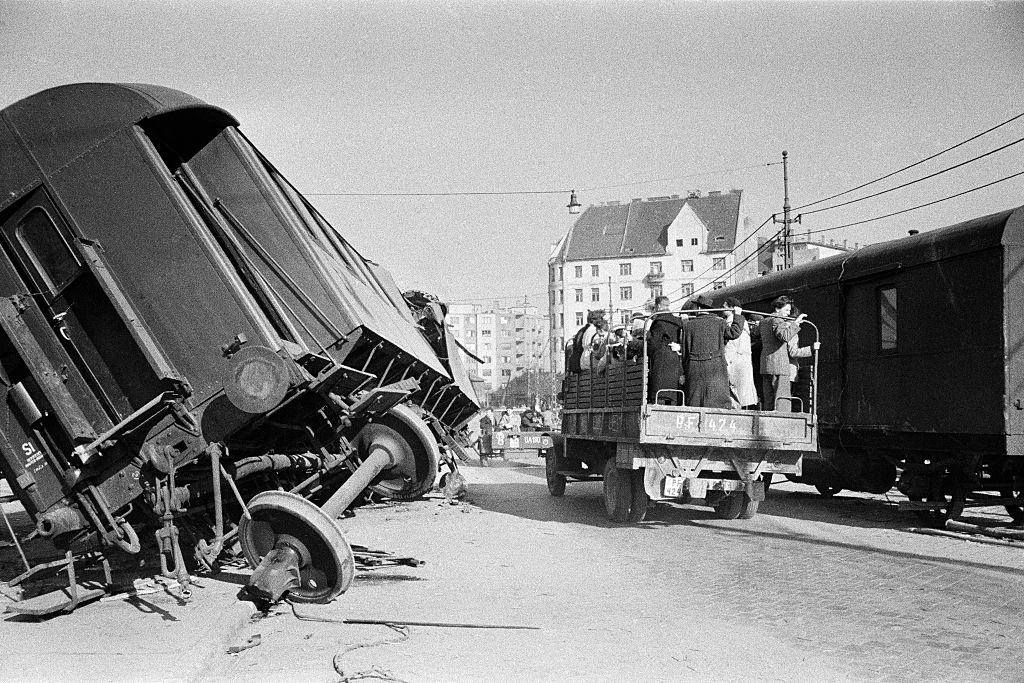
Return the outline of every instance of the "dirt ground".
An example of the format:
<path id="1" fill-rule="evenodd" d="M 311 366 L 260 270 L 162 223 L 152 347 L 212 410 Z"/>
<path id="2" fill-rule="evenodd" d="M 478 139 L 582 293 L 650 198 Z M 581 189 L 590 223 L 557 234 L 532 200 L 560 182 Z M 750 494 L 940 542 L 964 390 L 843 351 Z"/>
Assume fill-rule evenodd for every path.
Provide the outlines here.
<path id="1" fill-rule="evenodd" d="M 424 559 L 426 565 L 361 572 L 348 592 L 329 605 L 279 605 L 264 616 L 234 597 L 249 571 L 235 568 L 204 579 L 188 606 L 163 593 L 145 596 L 143 605 L 110 600 L 46 622 L 0 621 L 0 636 L 7 644 L 2 667 L 8 679 L 197 680 L 400 680 L 404 681 L 563 680 L 931 680 L 958 679 L 1024 681 L 1024 638 L 1019 629 L 1024 599 L 1023 550 L 908 533 L 917 521 L 884 496 L 842 495 L 827 501 L 803 486 L 786 483 L 773 488 L 759 515 L 752 520 L 722 521 L 697 506 L 657 505 L 640 525 L 614 525 L 604 518 L 600 483 L 570 484 L 563 499 L 548 496 L 540 459 L 462 468 L 471 488 L 467 500 L 453 505 L 436 493 L 421 501 L 363 509 L 341 523 L 350 542 Z M 528 628 L 487 628 L 342 624 L 342 619 L 437 622 Z M 260 644 L 233 655 L 225 650 L 258 637 Z"/>

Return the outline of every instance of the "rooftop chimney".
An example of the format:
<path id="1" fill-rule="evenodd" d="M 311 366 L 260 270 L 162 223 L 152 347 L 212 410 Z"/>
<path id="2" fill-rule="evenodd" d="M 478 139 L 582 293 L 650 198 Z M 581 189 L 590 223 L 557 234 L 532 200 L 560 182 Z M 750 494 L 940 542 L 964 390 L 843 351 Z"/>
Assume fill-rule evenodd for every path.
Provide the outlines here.
<path id="1" fill-rule="evenodd" d="M 714 191 L 708 191 L 708 196 L 719 196 L 722 194 L 721 191 L 717 190 L 712 190 Z"/>
<path id="2" fill-rule="evenodd" d="M 919 234 L 919 231 L 915 229 L 912 229 L 908 231 L 908 234 L 911 236 Z"/>

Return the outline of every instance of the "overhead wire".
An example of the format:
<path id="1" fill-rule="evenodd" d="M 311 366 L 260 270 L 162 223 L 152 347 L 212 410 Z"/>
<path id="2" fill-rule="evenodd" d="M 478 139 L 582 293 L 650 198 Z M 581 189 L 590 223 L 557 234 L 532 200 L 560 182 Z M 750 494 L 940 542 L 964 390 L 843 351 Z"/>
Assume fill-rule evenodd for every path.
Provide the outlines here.
<path id="1" fill-rule="evenodd" d="M 880 216 L 875 217 L 832 227 L 806 231 L 806 234 L 815 234 L 863 224 L 891 217 L 936 204 L 974 192 L 1011 179 L 1019 176 L 1024 175 L 1024 171 L 1020 171 L 991 182 L 945 197 L 912 207 Z"/>
<path id="2" fill-rule="evenodd" d="M 798 215 L 809 215 L 838 208 L 876 197 L 887 193 L 892 192 L 937 176 L 956 169 L 978 160 L 996 153 L 1024 141 L 1023 137 L 995 149 L 984 153 L 953 166 L 940 170 L 928 175 L 885 190 L 837 204 L 804 212 Z"/>
<path id="3" fill-rule="evenodd" d="M 837 198 L 864 188 L 922 164 L 950 151 L 958 148 L 1006 125 L 1024 116 L 1024 111 L 980 133 L 918 161 L 850 189 L 794 208 L 793 211 L 798 211 L 804 208 L 816 205 Z"/>
<path id="4" fill-rule="evenodd" d="M 770 166 L 770 163 L 759 163 L 747 166 L 699 172 L 687 175 L 634 181 L 600 186 L 542 190 L 479 191 L 458 191 L 436 192 L 407 191 L 393 192 L 304 192 L 306 196 L 380 197 L 399 197 L 403 196 L 418 197 L 471 196 L 499 196 L 564 194 L 572 192 L 585 192 L 657 183 L 725 173 L 730 173 Z"/>

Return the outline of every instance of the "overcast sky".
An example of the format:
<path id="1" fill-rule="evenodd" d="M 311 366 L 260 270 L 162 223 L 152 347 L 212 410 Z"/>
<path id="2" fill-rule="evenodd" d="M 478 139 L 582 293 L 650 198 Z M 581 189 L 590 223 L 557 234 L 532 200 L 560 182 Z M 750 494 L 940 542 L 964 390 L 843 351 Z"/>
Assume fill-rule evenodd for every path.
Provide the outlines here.
<path id="1" fill-rule="evenodd" d="M 1024 4 L 994 3 L 515 3 L 26 2 L 0 0 L 0 107 L 51 86 L 84 81 L 147 82 L 178 88 L 233 112 L 247 136 L 306 193 L 503 192 L 577 189 L 583 204 L 733 187 L 744 190 L 743 212 L 756 226 L 782 206 L 782 166 L 763 166 L 789 151 L 791 204 L 797 207 L 884 175 L 1024 112 Z M 361 252 L 391 269 L 402 288 L 425 288 L 451 300 L 514 298 L 544 303 L 549 246 L 571 227 L 567 191 L 553 194 L 431 197 L 312 197 L 327 217 Z M 948 196 L 1024 170 L 1023 143 L 941 176 L 876 198 L 806 217 L 802 229 L 822 229 L 885 214 Z M 876 242 L 1024 204 L 1023 177 L 898 217 L 825 233 L 821 237 Z M 907 182 L 1024 137 L 1024 117 L 957 150 L 842 200 Z M 727 174 L 713 171 L 760 166 Z"/>

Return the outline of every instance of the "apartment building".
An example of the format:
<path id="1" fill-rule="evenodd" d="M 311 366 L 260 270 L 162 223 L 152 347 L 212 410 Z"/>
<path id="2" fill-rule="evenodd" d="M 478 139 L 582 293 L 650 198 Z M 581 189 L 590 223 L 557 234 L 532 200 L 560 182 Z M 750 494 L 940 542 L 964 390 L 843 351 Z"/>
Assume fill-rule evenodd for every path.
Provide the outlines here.
<path id="1" fill-rule="evenodd" d="M 733 269 L 738 257 L 732 253 L 738 238 L 742 190 L 732 190 L 727 192 L 692 192 L 684 197 L 676 195 L 588 206 L 572 227 L 553 247 L 549 262 L 550 358 L 552 371 L 564 372 L 564 344 L 585 323 L 587 310 L 604 309 L 612 324 L 628 323 L 632 312 L 649 309 L 655 296 L 665 294 L 678 306 L 694 292 L 721 288 L 738 281 Z"/>
<path id="2" fill-rule="evenodd" d="M 548 317 L 540 312 L 537 306 L 525 304 L 502 307 L 496 302 L 491 306 L 469 303 L 454 303 L 449 306 L 447 322 L 450 332 L 463 347 L 477 357 L 479 361 L 464 354 L 464 359 L 472 374 L 482 378 L 487 389 L 493 391 L 501 388 L 514 377 L 526 371 L 547 370 L 549 365 Z"/>

